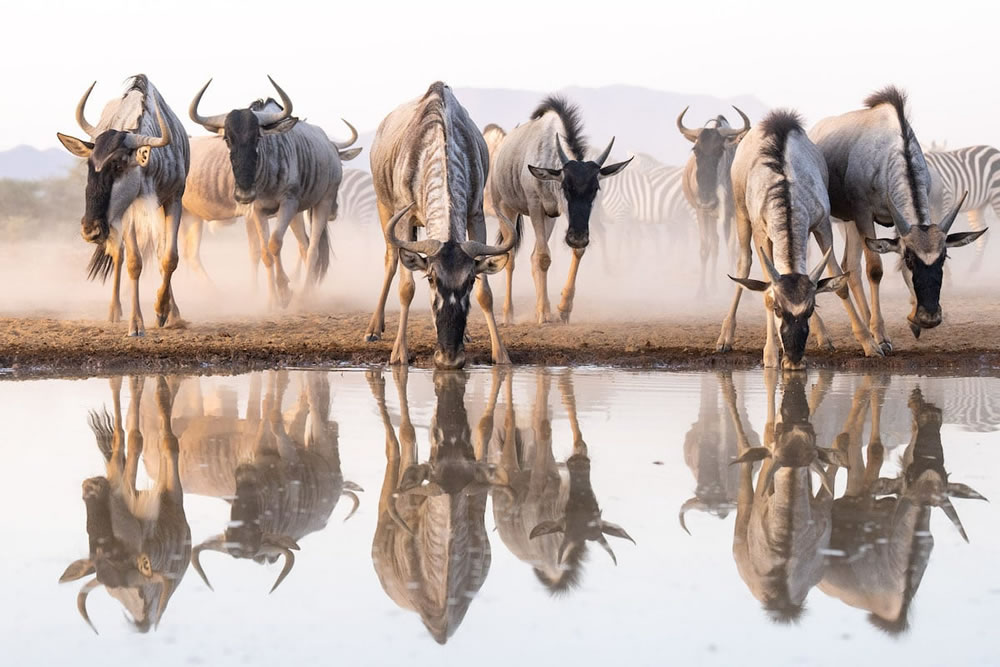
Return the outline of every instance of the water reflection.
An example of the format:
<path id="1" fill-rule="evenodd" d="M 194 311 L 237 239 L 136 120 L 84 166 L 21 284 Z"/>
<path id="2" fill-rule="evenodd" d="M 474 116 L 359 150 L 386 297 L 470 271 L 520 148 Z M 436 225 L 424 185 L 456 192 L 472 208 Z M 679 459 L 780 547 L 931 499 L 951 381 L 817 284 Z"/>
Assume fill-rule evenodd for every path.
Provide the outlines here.
<path id="1" fill-rule="evenodd" d="M 153 379 L 156 416 L 159 423 L 158 434 L 144 434 L 155 443 L 160 472 L 152 489 L 140 491 L 135 487 L 139 458 L 143 453 L 145 437 L 139 421 L 139 406 L 145 382 L 143 377 L 133 377 L 130 382 L 132 399 L 125 426 L 122 422 L 121 378 L 111 380 L 113 414 L 91 412 L 90 425 L 106 464 L 106 474 L 83 481 L 83 499 L 86 505 L 89 556 L 69 564 L 59 582 L 74 581 L 95 574 L 81 589 L 77 599 L 78 611 L 96 633 L 86 608 L 88 593 L 101 586 L 126 609 L 134 626 L 143 633 L 159 624 L 171 596 L 177 588 L 188 566 L 191 552 L 191 534 L 184 511 L 182 487 L 178 469 L 178 441 L 171 428 L 172 405 L 177 386 L 161 376 Z"/>
<path id="2" fill-rule="evenodd" d="M 552 593 L 564 592 L 579 585 L 589 540 L 597 542 L 617 565 L 617 560 L 605 534 L 634 541 L 622 527 L 604 520 L 591 483 L 591 460 L 579 426 L 571 371 L 560 373 L 559 387 L 572 434 L 572 455 L 563 463 L 556 463 L 552 450 L 552 429 L 549 405 L 551 374 L 546 368 L 536 372 L 536 388 L 530 429 L 517 429 L 510 380 L 507 384 L 507 408 L 503 425 L 498 431 L 495 450 L 499 452 L 500 472 L 510 491 L 493 493 L 494 518 L 501 538 L 509 550 L 522 561 L 531 565 L 537 578 Z"/>

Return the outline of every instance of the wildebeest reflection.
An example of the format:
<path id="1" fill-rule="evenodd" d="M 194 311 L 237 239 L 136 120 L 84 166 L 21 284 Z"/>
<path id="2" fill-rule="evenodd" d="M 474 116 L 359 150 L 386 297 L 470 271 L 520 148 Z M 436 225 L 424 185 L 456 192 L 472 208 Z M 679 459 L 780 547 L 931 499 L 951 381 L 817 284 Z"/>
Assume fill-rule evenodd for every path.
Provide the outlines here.
<path id="1" fill-rule="evenodd" d="M 537 385 L 530 432 L 520 430 L 516 427 L 511 388 L 508 382 L 505 419 L 497 442 L 500 459 L 500 474 L 509 487 L 493 494 L 494 518 L 502 540 L 515 556 L 532 566 L 536 576 L 554 594 L 575 588 L 579 583 L 589 541 L 597 542 L 617 565 L 616 557 L 605 536 L 609 535 L 634 541 L 622 527 L 604 520 L 591 484 L 591 461 L 578 424 L 572 378 L 568 371 L 559 377 L 559 386 L 572 431 L 573 453 L 565 463 L 556 463 L 553 453 L 549 395 L 551 376 L 546 368 L 537 373 Z"/>
<path id="2" fill-rule="evenodd" d="M 143 632 L 157 626 L 171 597 L 187 569 L 191 552 L 191 537 L 183 506 L 183 494 L 178 471 L 178 441 L 170 429 L 173 393 L 163 376 L 154 380 L 157 417 L 161 426 L 158 439 L 159 474 L 152 490 L 136 491 L 136 473 L 144 442 L 139 426 L 139 408 L 144 380 L 136 377 L 131 380 L 131 402 L 128 413 L 127 436 L 122 424 L 120 395 L 121 378 L 111 380 L 114 415 L 91 413 L 90 424 L 106 462 L 106 476 L 93 477 L 83 481 L 83 498 L 86 505 L 89 556 L 69 564 L 59 582 L 74 581 L 93 574 L 97 575 L 82 587 L 78 595 L 78 610 L 89 626 L 97 632 L 87 613 L 86 603 L 88 594 L 101 585 L 126 608 L 135 627 Z"/>
<path id="3" fill-rule="evenodd" d="M 211 589 L 201 563 L 202 551 L 218 551 L 239 559 L 251 559 L 260 564 L 273 563 L 284 557 L 284 567 L 270 590 L 274 591 L 293 568 L 300 539 L 325 527 L 340 498 L 346 495 L 354 502 L 349 517 L 357 508 L 359 487 L 343 478 L 339 453 L 337 423 L 329 419 L 330 401 L 329 379 L 324 372 L 302 373 L 303 388 L 288 424 L 280 409 L 290 380 L 287 372 L 270 373 L 261 401 L 261 374 L 253 374 L 246 419 L 238 419 L 235 403 L 226 408 L 222 416 L 197 415 L 177 419 L 175 426 L 180 438 L 180 474 L 187 492 L 226 499 L 231 505 L 230 520 L 224 532 L 199 544 L 193 549 L 192 566 Z"/>
<path id="4" fill-rule="evenodd" d="M 381 375 L 370 374 L 368 378 L 384 424 L 386 436 L 386 471 L 379 503 L 379 515 L 372 548 L 373 565 L 384 590 L 399 607 L 416 611 L 435 640 L 443 645 L 462 622 L 470 604 L 486 579 L 492 558 L 485 525 L 486 492 L 496 482 L 494 470 L 485 462 L 486 441 L 493 428 L 492 423 L 501 371 L 494 370 L 491 392 L 474 443 L 464 402 L 467 378 L 464 372 L 438 371 L 433 375 L 437 402 L 430 428 L 430 454 L 427 463 L 419 463 L 414 428 L 410 420 L 406 390 L 407 374 L 405 366 L 392 369 L 399 396 L 400 414 L 399 437 L 393 427 L 385 399 L 385 383 Z"/>
<path id="5" fill-rule="evenodd" d="M 830 540 L 833 480 L 821 464 L 829 461 L 832 453 L 818 447 L 805 391 L 805 373 L 785 374 L 779 421 L 774 420 L 774 389 L 777 378 L 775 371 L 766 371 L 765 380 L 768 385 L 768 421 L 765 433 L 766 447 L 750 448 L 743 446 L 744 451 L 737 462 L 742 463 L 733 546 L 733 553 L 740 576 L 774 621 L 791 623 L 800 617 L 808 591 L 819 582 L 823 575 L 824 553 Z M 749 462 L 763 460 L 755 490 Z M 817 472 L 823 483 L 818 493 L 813 493 L 811 471 Z M 735 403 L 729 400 L 730 415 L 736 415 Z"/>
<path id="6" fill-rule="evenodd" d="M 876 478 L 883 462 L 881 447 L 870 448 L 867 466 L 861 464 L 860 456 L 852 456 L 848 471 L 848 493 L 833 504 L 833 529 L 830 545 L 832 555 L 818 588 L 852 606 L 869 611 L 869 622 L 892 635 L 907 630 L 909 610 L 927 567 L 934 541 L 930 531 L 931 508 L 941 507 L 964 539 L 968 540 L 965 530 L 949 497 L 985 499 L 967 485 L 948 482 L 941 436 L 942 410 L 924 400 L 921 389 L 915 388 L 908 403 L 912 413 L 912 436 L 903 458 L 902 474 L 895 478 Z"/>

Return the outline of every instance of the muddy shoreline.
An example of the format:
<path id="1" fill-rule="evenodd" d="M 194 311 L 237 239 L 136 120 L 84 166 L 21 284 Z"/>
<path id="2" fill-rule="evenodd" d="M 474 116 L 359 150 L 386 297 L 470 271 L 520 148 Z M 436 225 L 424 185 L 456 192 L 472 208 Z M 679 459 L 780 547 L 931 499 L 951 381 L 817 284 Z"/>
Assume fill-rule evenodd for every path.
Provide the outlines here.
<path id="1" fill-rule="evenodd" d="M 388 363 L 397 324 L 395 313 L 387 315 L 387 332 L 382 341 L 366 344 L 361 335 L 367 324 L 367 313 L 342 315 L 308 314 L 191 323 L 186 329 L 163 330 L 150 327 L 143 339 L 126 338 L 124 324 L 45 317 L 0 317 L 0 379 L 91 376 L 127 373 L 170 372 L 204 374 L 227 374 L 279 367 L 321 367 L 378 365 Z M 525 323 L 500 328 L 513 364 L 524 365 L 586 366 L 595 365 L 632 369 L 701 370 L 725 368 L 742 369 L 760 367 L 763 332 L 762 318 L 750 316 L 741 320 L 733 351 L 721 355 L 714 350 L 719 324 L 711 318 L 694 316 L 679 320 L 600 322 L 540 325 Z M 827 322 L 838 348 L 831 351 L 810 347 L 807 359 L 811 367 L 850 370 L 882 369 L 893 372 L 939 374 L 1000 375 L 1000 349 L 991 317 L 967 317 L 913 340 L 905 325 L 889 326 L 897 350 L 887 358 L 864 359 L 845 322 Z M 434 339 L 427 316 L 411 317 L 409 340 L 412 366 L 431 367 Z M 489 337 L 481 317 L 471 322 L 467 357 L 469 365 L 490 364 Z"/>

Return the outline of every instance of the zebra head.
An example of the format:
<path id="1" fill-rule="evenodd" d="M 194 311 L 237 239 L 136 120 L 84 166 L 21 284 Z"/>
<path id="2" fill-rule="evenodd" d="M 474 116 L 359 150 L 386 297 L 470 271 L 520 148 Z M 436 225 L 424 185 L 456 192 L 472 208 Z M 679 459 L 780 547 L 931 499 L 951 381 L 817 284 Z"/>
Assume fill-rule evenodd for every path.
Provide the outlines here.
<path id="1" fill-rule="evenodd" d="M 721 115 L 714 120 L 714 127 L 707 127 L 696 129 L 690 129 L 684 126 L 683 119 L 689 107 L 685 108 L 678 117 L 676 122 L 678 129 L 684 137 L 694 144 L 693 149 L 697 187 L 697 205 L 704 209 L 714 209 L 718 204 L 718 194 L 720 165 L 727 150 L 736 146 L 751 128 L 749 118 L 738 108 L 733 106 L 743 120 L 744 127 L 740 129 L 731 129 Z"/>
<path id="2" fill-rule="evenodd" d="M 943 268 L 947 255 L 946 249 L 967 245 L 979 238 L 988 228 L 970 232 L 948 233 L 968 194 L 967 190 L 952 210 L 947 213 L 940 223 L 927 225 L 910 225 L 891 199 L 887 199 L 888 208 L 898 235 L 892 239 L 864 239 L 870 250 L 883 254 L 893 252 L 901 256 L 901 271 L 910 290 L 913 308 L 907 318 L 913 335 L 918 339 L 923 329 L 932 329 L 942 322 L 942 310 L 940 304 L 940 294 L 943 277 Z"/>
<path id="3" fill-rule="evenodd" d="M 262 136 L 287 132 L 299 121 L 292 116 L 292 101 L 269 75 L 269 80 L 281 98 L 281 105 L 271 100 L 252 103 L 249 108 L 231 110 L 229 113 L 206 117 L 199 115 L 198 108 L 201 98 L 212 81 L 208 81 L 197 94 L 190 105 L 189 114 L 192 120 L 212 132 L 222 133 L 230 152 L 230 158 L 235 181 L 234 198 L 240 204 L 250 204 L 257 198 L 256 181 L 260 160 L 259 140 Z"/>

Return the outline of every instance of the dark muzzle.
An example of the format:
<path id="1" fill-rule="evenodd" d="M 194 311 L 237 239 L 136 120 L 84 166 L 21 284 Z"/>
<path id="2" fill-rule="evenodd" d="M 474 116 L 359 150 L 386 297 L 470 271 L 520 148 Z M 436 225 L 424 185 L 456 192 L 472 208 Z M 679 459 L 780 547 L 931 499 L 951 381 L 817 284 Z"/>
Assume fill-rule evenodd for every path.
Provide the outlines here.
<path id="1" fill-rule="evenodd" d="M 257 194 L 255 188 L 244 189 L 237 186 L 234 190 L 234 199 L 240 204 L 249 204 L 255 201 Z"/>
<path id="2" fill-rule="evenodd" d="M 589 244 L 589 231 L 577 232 L 571 228 L 566 234 L 565 240 L 568 246 L 575 249 L 581 249 L 586 248 Z"/>
<path id="3" fill-rule="evenodd" d="M 465 357 L 464 346 L 460 346 L 454 351 L 446 351 L 439 349 L 435 351 L 434 360 L 436 368 L 443 370 L 457 370 L 463 368 L 465 363 Z"/>

